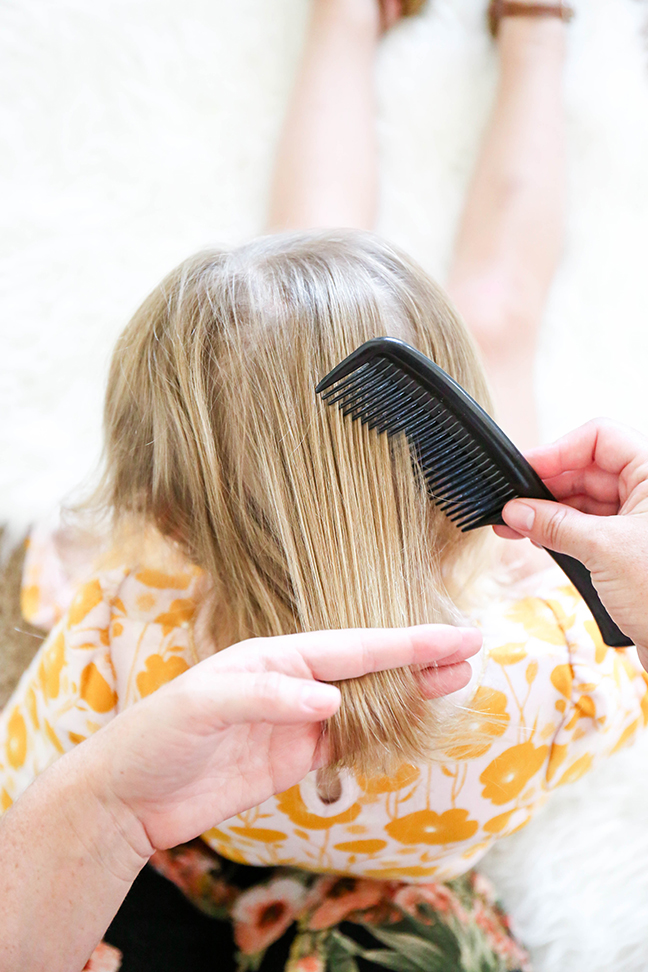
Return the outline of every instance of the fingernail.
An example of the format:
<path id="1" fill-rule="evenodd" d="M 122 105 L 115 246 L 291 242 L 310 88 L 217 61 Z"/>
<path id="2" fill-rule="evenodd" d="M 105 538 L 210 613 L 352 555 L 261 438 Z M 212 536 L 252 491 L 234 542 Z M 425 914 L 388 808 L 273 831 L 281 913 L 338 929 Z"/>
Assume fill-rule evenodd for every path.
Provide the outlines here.
<path id="1" fill-rule="evenodd" d="M 529 532 L 533 527 L 535 519 L 535 510 L 520 501 L 511 501 L 505 508 L 503 512 L 503 517 L 507 525 L 516 530 L 523 532 Z"/>
<path id="2" fill-rule="evenodd" d="M 303 708 L 315 712 L 323 712 L 330 713 L 332 708 L 339 705 L 341 697 L 338 689 L 334 686 L 319 682 L 315 682 L 303 690 L 301 694 L 301 703 Z"/>

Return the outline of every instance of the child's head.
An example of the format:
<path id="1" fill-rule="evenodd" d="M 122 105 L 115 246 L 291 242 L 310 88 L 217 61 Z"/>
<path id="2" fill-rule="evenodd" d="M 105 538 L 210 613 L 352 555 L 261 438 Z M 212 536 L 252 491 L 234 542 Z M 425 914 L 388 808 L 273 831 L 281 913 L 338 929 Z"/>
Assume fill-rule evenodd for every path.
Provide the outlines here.
<path id="1" fill-rule="evenodd" d="M 229 252 L 200 252 L 171 273 L 143 304 L 117 344 L 110 375 L 106 408 L 106 488 L 117 519 L 134 517 L 176 541 L 191 561 L 205 569 L 213 582 L 211 629 L 216 649 L 249 637 L 328 628 L 393 626 L 452 620 L 476 539 L 460 533 L 428 500 L 411 461 L 406 440 L 391 442 L 322 404 L 314 392 L 316 382 L 360 343 L 382 334 L 400 337 L 432 358 L 487 408 L 489 403 L 484 377 L 470 338 L 441 291 L 404 255 L 373 236 L 349 233 L 265 238 Z M 403 671 L 369 676 L 343 686 L 343 707 L 330 728 L 334 759 L 369 770 L 421 755 L 444 727 L 433 706 L 420 702 L 413 673 Z"/>

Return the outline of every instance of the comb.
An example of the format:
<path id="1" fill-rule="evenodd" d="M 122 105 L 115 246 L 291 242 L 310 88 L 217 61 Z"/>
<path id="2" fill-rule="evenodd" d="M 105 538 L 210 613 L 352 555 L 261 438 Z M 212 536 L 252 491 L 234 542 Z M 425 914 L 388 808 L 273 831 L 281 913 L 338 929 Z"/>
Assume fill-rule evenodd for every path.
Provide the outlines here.
<path id="1" fill-rule="evenodd" d="M 349 355 L 318 383 L 316 391 L 327 405 L 337 405 L 344 415 L 390 437 L 405 434 L 424 478 L 429 495 L 436 505 L 464 532 L 488 525 L 503 524 L 501 512 L 508 501 L 515 498 L 555 499 L 519 451 L 486 412 L 448 375 L 436 364 L 401 340 L 388 336 L 368 341 Z M 604 642 L 611 647 L 626 647 L 634 643 L 620 631 L 603 606 L 585 566 L 574 558 L 547 550 L 578 591 L 593 615 Z"/>

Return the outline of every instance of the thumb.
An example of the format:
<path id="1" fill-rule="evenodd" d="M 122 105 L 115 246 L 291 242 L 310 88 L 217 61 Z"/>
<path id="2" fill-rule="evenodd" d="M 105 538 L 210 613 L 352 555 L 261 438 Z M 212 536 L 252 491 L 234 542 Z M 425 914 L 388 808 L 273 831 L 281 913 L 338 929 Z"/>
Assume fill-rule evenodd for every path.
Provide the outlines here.
<path id="1" fill-rule="evenodd" d="M 602 518 L 584 514 L 568 506 L 543 500 L 512 500 L 503 508 L 502 517 L 507 525 L 521 535 L 550 550 L 569 555 L 579 560 L 587 566 L 598 550 L 602 527 Z"/>

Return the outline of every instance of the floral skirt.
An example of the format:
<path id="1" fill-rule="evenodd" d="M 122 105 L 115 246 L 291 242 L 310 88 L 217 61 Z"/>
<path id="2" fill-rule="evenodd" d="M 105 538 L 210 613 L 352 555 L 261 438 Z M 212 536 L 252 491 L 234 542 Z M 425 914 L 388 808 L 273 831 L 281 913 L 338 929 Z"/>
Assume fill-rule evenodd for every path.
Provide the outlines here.
<path id="1" fill-rule="evenodd" d="M 258 868 L 234 863 L 216 855 L 199 840 L 153 856 L 151 864 L 181 890 L 184 896 L 221 928 L 217 968 L 249 972 L 363 972 L 370 969 L 388 969 L 406 972 L 531 972 L 528 955 L 512 936 L 507 917 L 495 899 L 490 881 L 474 871 L 447 883 L 431 882 L 417 885 L 311 873 L 294 868 Z"/>

